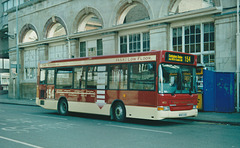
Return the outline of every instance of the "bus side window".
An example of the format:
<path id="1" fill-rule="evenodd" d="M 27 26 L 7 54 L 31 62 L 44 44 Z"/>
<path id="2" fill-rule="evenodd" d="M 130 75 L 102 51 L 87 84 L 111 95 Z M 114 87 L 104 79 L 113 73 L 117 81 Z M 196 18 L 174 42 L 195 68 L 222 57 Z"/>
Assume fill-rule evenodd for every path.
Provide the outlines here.
<path id="1" fill-rule="evenodd" d="M 90 66 L 88 67 L 87 76 L 87 88 L 90 89 L 105 89 L 109 88 L 107 86 L 107 76 L 108 78 L 107 66 Z"/>
<path id="2" fill-rule="evenodd" d="M 54 70 L 47 70 L 47 84 L 54 84 L 54 77 L 55 73 L 54 75 Z"/>
<path id="3" fill-rule="evenodd" d="M 90 89 L 96 89 L 97 83 L 97 73 L 96 69 L 97 71 L 97 66 L 90 66 L 92 67 L 88 67 L 87 76 L 87 88 Z"/>
<path id="4" fill-rule="evenodd" d="M 131 64 L 130 67 L 130 89 L 135 90 L 154 90 L 155 88 L 155 63 L 143 63 L 139 64 Z"/>
<path id="5" fill-rule="evenodd" d="M 86 67 L 76 67 L 74 70 L 74 88 L 77 89 L 85 89 L 85 83 L 86 77 L 85 79 L 86 75 Z"/>
<path id="6" fill-rule="evenodd" d="M 127 89 L 128 71 L 128 66 L 123 64 L 121 65 L 115 65 L 109 66 L 109 88 L 112 89 L 121 89 L 119 90 L 123 89 L 123 90 Z"/>
<path id="7" fill-rule="evenodd" d="M 45 84 L 46 82 L 46 70 L 45 69 L 41 69 L 40 72 L 40 84 Z"/>
<path id="8" fill-rule="evenodd" d="M 71 89 L 72 87 L 72 83 L 73 73 L 72 68 L 62 68 L 57 70 L 56 79 L 56 87 L 62 89 Z"/>

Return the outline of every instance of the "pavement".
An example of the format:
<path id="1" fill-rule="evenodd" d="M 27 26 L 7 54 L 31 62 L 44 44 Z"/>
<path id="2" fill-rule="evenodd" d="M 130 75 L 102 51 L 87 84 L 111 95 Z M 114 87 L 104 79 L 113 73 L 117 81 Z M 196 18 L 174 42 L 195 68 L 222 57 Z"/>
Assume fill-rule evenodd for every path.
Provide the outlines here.
<path id="1" fill-rule="evenodd" d="M 205 112 L 199 111 L 198 115 L 197 117 L 193 117 L 179 118 L 179 120 L 185 120 L 201 122 L 206 122 L 223 124 L 240 126 L 240 113 L 225 113 L 209 112 Z M 35 98 L 31 99 L 17 99 L 9 98 L 7 94 L 2 94 L 4 95 L 0 95 L 0 104 L 9 104 L 22 105 L 33 106 L 37 106 L 35 102 Z"/>

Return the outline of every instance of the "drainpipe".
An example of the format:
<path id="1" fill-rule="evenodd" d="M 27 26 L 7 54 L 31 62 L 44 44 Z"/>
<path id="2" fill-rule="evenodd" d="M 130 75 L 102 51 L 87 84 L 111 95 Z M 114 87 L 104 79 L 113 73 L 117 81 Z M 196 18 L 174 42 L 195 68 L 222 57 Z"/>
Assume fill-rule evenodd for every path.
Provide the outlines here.
<path id="1" fill-rule="evenodd" d="M 237 49 L 236 54 L 236 66 L 237 82 L 237 112 L 239 112 L 239 89 L 240 89 L 239 86 L 239 77 L 240 69 L 239 71 L 240 67 L 240 55 L 239 40 L 239 34 L 240 36 L 239 29 L 239 0 L 237 0 L 237 26 L 236 41 L 236 48 L 237 46 L 236 51 Z"/>
<path id="2" fill-rule="evenodd" d="M 69 54 L 68 58 L 72 58 L 71 45 L 70 41 L 69 36 L 67 36 L 68 48 L 68 54 Z"/>

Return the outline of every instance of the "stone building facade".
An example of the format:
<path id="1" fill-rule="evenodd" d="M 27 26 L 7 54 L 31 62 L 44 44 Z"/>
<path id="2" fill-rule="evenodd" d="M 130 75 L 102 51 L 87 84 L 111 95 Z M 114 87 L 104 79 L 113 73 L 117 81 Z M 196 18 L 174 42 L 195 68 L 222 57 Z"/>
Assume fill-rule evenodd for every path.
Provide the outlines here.
<path id="1" fill-rule="evenodd" d="M 16 23 L 16 11 L 8 11 L 8 24 L 9 34 L 16 34 L 16 24 L 18 24 L 18 28 L 20 63 L 20 97 L 32 99 L 36 97 L 37 66 L 39 61 L 91 56 L 107 55 L 137 52 L 143 52 L 151 50 L 170 50 L 191 53 L 198 56 L 198 66 L 201 66 L 218 71 L 229 72 L 236 72 L 236 64 L 236 0 L 134 0 L 43 0 L 34 0 L 28 2 L 28 6 L 24 3 L 19 5 L 18 18 L 18 23 Z M 11 68 L 9 91 L 9 97 L 16 97 L 16 71 L 13 65 L 16 64 L 16 38 L 14 39 L 9 39 L 9 53 Z"/>

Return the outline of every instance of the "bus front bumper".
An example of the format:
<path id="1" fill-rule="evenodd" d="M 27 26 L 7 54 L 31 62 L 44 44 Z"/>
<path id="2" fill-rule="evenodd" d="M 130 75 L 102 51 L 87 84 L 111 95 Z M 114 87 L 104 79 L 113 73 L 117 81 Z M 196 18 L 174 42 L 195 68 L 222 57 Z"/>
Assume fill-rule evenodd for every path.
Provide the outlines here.
<path id="1" fill-rule="evenodd" d="M 177 118 L 192 117 L 196 117 L 198 115 L 198 111 L 197 109 L 193 109 L 191 110 L 175 111 L 157 111 L 157 117 L 156 117 L 157 119 L 168 118 Z"/>

